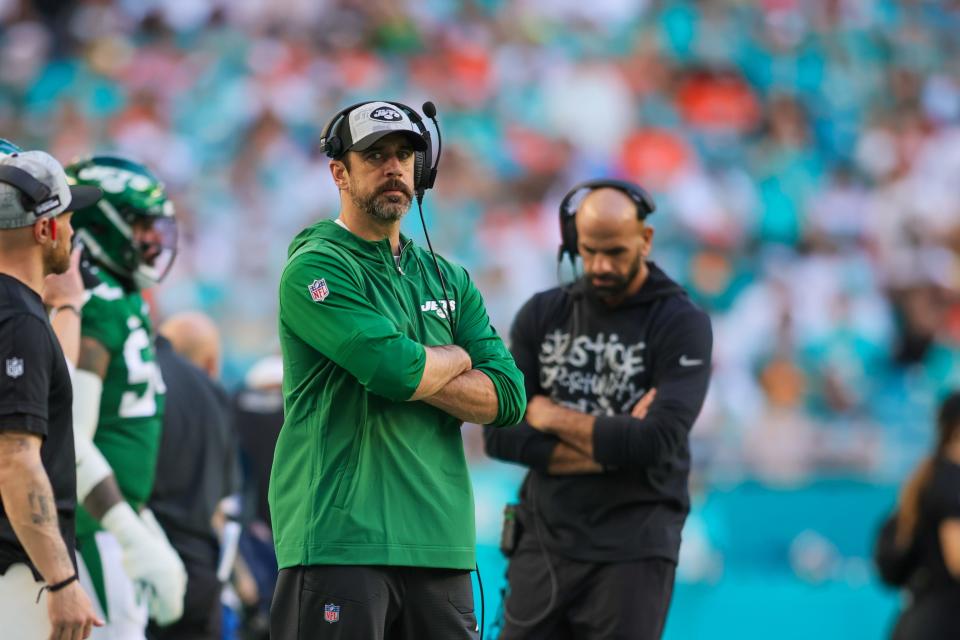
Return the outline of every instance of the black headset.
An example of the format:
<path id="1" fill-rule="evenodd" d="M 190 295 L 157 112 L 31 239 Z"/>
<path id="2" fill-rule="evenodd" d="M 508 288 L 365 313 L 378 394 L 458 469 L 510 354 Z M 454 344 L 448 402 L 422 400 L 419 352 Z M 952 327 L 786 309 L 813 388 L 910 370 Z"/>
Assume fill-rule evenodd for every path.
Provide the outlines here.
<path id="1" fill-rule="evenodd" d="M 0 165 L 0 182 L 11 185 L 19 191 L 21 204 L 25 211 L 33 213 L 39 217 L 60 205 L 59 197 L 51 197 L 51 189 L 24 170 L 10 165 Z"/>
<path id="2" fill-rule="evenodd" d="M 576 217 L 576 211 L 582 199 L 576 197 L 584 191 L 589 192 L 603 188 L 610 188 L 618 190 L 627 195 L 635 203 L 638 219 L 642 221 L 656 209 L 655 202 L 648 192 L 638 185 L 626 181 L 614 179 L 596 179 L 577 184 L 564 196 L 559 208 L 560 220 L 561 242 L 558 253 L 558 261 L 562 261 L 565 255 L 574 263 L 578 254 L 578 237 L 575 223 Z"/>
<path id="3" fill-rule="evenodd" d="M 433 160 L 432 137 L 421 116 L 412 108 L 399 102 L 385 101 L 379 101 L 399 108 L 408 116 L 426 142 L 426 151 L 414 151 L 414 190 L 420 199 L 425 191 L 433 187 L 437 173 L 437 165 Z M 343 147 L 343 141 L 340 135 L 340 129 L 350 112 L 373 101 L 369 100 L 348 106 L 337 113 L 328 121 L 321 132 L 320 145 L 322 151 L 329 157 L 333 159 L 339 159 L 347 151 Z M 424 105 L 427 116 L 432 118 L 436 113 L 434 107 L 432 116 L 427 109 L 427 105 L 434 106 L 429 102 Z M 428 165 L 428 158 L 430 163 L 429 170 L 424 170 Z"/>

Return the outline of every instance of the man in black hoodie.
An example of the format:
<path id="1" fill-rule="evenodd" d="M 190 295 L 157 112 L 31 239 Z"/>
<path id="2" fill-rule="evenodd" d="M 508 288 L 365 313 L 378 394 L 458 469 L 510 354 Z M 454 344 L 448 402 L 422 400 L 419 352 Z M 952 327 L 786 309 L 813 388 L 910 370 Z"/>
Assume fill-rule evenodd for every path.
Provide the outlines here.
<path id="1" fill-rule="evenodd" d="M 524 422 L 511 429 L 486 429 L 485 436 L 488 455 L 529 466 L 516 516 L 520 533 L 511 556 L 502 640 L 533 639 L 660 638 L 671 598 L 682 527 L 689 509 L 688 478 L 690 463 L 688 436 L 702 405 L 709 382 L 712 334 L 708 316 L 688 299 L 683 289 L 648 260 L 654 232 L 644 220 L 653 207 L 643 208 L 628 188 L 592 188 L 575 211 L 575 234 L 572 242 L 583 261 L 584 276 L 572 284 L 536 294 L 520 310 L 511 329 L 511 351 L 525 378 L 528 407 Z"/>

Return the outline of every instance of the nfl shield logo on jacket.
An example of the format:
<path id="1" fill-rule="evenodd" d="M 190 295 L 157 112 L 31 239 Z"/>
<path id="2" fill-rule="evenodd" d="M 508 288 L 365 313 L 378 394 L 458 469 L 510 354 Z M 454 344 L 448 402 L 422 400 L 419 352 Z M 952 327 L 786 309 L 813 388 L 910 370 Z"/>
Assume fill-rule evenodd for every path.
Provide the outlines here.
<path id="1" fill-rule="evenodd" d="M 331 623 L 339 622 L 340 607 L 339 605 L 329 604 L 324 604 L 324 618 L 326 622 Z"/>
<path id="2" fill-rule="evenodd" d="M 9 378 L 18 378 L 24 374 L 24 362 L 22 358 L 13 357 L 6 360 L 6 373 Z"/>

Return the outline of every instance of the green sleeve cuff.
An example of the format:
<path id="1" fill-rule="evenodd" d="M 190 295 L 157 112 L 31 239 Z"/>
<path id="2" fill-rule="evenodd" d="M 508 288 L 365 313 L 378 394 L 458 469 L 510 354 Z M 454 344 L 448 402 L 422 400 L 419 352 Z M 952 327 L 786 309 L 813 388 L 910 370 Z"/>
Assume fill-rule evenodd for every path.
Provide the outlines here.
<path id="1" fill-rule="evenodd" d="M 526 399 L 523 387 L 522 380 L 514 380 L 515 376 L 511 376 L 502 372 L 495 368 L 486 366 L 481 366 L 476 368 L 489 377 L 493 383 L 498 400 L 497 416 L 494 421 L 488 424 L 498 427 L 515 425 L 521 421 L 526 411 Z M 511 370 L 520 373 L 514 366 Z"/>
<path id="2" fill-rule="evenodd" d="M 397 402 L 410 400 L 420 383 L 424 372 L 426 361 L 426 354 L 424 346 L 403 336 L 379 343 L 376 355 L 370 353 L 368 341 L 361 339 L 352 339 L 345 342 L 340 351 L 343 359 L 355 362 L 353 373 L 362 384 L 371 392 Z"/>

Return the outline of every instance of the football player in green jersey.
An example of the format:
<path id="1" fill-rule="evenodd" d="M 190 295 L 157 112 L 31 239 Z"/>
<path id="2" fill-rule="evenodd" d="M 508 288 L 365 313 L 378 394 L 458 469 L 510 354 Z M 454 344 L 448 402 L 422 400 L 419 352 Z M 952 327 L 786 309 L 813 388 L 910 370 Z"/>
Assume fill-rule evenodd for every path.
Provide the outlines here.
<path id="1" fill-rule="evenodd" d="M 76 212 L 75 233 L 94 263 L 100 284 L 93 288 L 83 309 L 81 345 L 75 384 L 75 422 L 78 499 L 77 533 L 82 560 L 81 579 L 101 606 L 108 625 L 92 637 L 143 639 L 148 615 L 162 625 L 177 620 L 181 616 L 186 579 L 185 568 L 150 512 L 143 508 L 153 486 L 163 412 L 165 387 L 154 357 L 152 323 L 141 290 L 163 279 L 175 256 L 176 232 L 173 209 L 161 183 L 146 167 L 118 156 L 96 156 L 70 164 L 65 170 L 73 183 L 98 186 L 105 194 L 98 205 Z"/>

